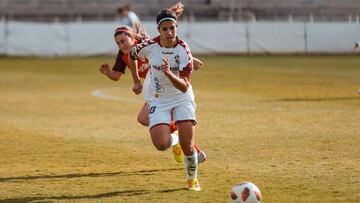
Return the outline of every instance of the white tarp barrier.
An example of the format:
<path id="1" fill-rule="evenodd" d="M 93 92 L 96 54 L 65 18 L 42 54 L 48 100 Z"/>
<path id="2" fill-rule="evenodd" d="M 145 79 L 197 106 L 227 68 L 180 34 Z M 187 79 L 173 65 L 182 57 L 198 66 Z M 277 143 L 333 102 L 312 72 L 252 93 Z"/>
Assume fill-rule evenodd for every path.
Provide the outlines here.
<path id="1" fill-rule="evenodd" d="M 69 35 L 68 43 L 69 45 L 69 55 L 80 55 L 84 56 L 88 55 L 109 54 L 116 53 L 117 47 L 113 37 L 115 29 L 118 25 L 114 22 L 84 22 L 80 23 L 74 23 L 64 24 L 65 29 L 68 31 Z"/>
<path id="2" fill-rule="evenodd" d="M 325 52 L 329 53 L 338 52 L 354 52 L 354 45 L 356 40 L 360 38 L 360 24 L 350 23 L 328 23 L 324 24 L 318 23 L 312 23 L 314 24 L 309 23 L 307 26 L 307 40 L 308 52 Z"/>
<path id="3" fill-rule="evenodd" d="M 259 22 L 257 23 L 249 23 L 249 52 L 252 53 L 304 53 L 305 49 L 304 30 L 304 23 L 267 23 Z"/>
<path id="4" fill-rule="evenodd" d="M 245 24 L 236 23 L 228 22 L 204 22 L 192 23 L 180 22 L 178 29 L 178 36 L 185 41 L 189 45 L 192 52 L 199 54 L 229 53 L 240 53 L 246 52 L 247 48 L 246 39 L 246 30 Z M 155 36 L 159 35 L 155 23 L 143 23 L 143 26 L 150 36 Z"/>
<path id="5" fill-rule="evenodd" d="M 66 35 L 63 24 L 53 23 L 51 24 L 41 23 L 13 22 L 8 22 L 7 29 L 6 50 L 8 55 L 19 55 L 23 56 L 27 55 L 42 56 L 58 56 L 67 55 L 68 53 L 66 41 L 67 36 Z"/>
<path id="6" fill-rule="evenodd" d="M 142 22 L 142 25 L 147 34 L 151 37 L 158 36 L 159 34 L 158 29 L 157 31 L 157 26 L 155 22 Z M 182 25 L 181 26 L 182 28 Z"/>
<path id="7" fill-rule="evenodd" d="M 180 22 L 178 31 L 178 35 L 186 41 L 194 54 L 235 53 L 318 53 L 327 52 L 336 53 L 353 52 L 354 42 L 360 38 L 360 24 L 356 23 L 322 23 L 280 22 L 251 22 L 247 23 L 233 22 L 198 22 L 194 23 Z M 43 56 L 65 56 L 78 55 L 83 56 L 105 54 L 116 54 L 117 48 L 113 38 L 114 31 L 119 25 L 117 21 L 111 22 L 80 22 L 58 23 L 8 22 L 0 21 L 0 54 L 26 56 L 30 55 Z M 158 35 L 158 31 L 154 22 L 142 22 L 149 35 L 153 37 Z"/>
<path id="8" fill-rule="evenodd" d="M 206 23 L 186 24 L 182 24 L 180 28 L 179 34 L 189 45 L 192 51 L 192 52 L 202 54 L 225 53 L 243 53 L 247 51 L 246 33 L 245 24 L 234 23 L 224 22 L 217 22 L 215 23 Z"/>
<path id="9" fill-rule="evenodd" d="M 4 20 L 0 20 L 0 55 L 2 55 L 6 53 L 6 49 L 5 49 L 7 45 L 6 44 L 6 36 L 5 38 L 7 30 L 6 28 L 5 30 L 5 27 L 6 25 Z"/>

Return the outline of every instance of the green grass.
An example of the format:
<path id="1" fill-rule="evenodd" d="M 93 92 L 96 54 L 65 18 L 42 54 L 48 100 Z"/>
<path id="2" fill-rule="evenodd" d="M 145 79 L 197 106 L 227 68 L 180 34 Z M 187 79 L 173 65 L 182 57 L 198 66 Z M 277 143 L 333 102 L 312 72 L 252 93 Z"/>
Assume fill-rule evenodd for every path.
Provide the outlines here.
<path id="1" fill-rule="evenodd" d="M 204 69 L 193 73 L 192 82 L 196 97 L 198 122 L 196 134 L 197 143 L 207 152 L 210 159 L 199 167 L 199 178 L 203 191 L 195 193 L 184 190 L 185 182 L 184 166 L 175 162 L 170 151 L 158 152 L 152 145 L 147 128 L 138 125 L 135 118 L 143 103 L 142 97 L 134 95 L 131 91 L 132 84 L 129 72 L 118 82 L 112 82 L 98 72 L 98 66 L 104 62 L 113 62 L 113 57 L 40 59 L 36 58 L 0 58 L 0 202 L 45 202 L 49 201 L 70 202 L 229 202 L 229 191 L 234 184 L 244 181 L 252 181 L 262 190 L 263 203 L 316 202 L 360 202 L 360 95 L 356 94 L 360 86 L 360 60 L 358 56 L 330 56 L 218 56 L 200 57 L 205 63 Z M 108 95 L 127 100 L 113 101 L 90 96 L 92 92 L 100 89 Z"/>

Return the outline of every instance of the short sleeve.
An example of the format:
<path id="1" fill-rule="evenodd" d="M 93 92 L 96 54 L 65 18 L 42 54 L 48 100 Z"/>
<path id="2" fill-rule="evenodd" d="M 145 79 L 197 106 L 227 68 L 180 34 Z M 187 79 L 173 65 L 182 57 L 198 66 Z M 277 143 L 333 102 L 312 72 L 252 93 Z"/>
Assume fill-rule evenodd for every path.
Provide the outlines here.
<path id="1" fill-rule="evenodd" d="M 179 68 L 180 72 L 180 77 L 185 77 L 189 78 L 193 70 L 193 58 L 189 48 L 187 47 L 189 46 L 184 46 L 184 48 L 182 52 L 181 51 L 180 60 L 180 64 Z"/>
<path id="2" fill-rule="evenodd" d="M 117 55 L 115 63 L 112 69 L 112 70 L 123 73 L 123 74 L 125 73 L 126 63 L 122 60 L 122 56 L 123 54 L 119 49 L 119 51 Z"/>
<path id="3" fill-rule="evenodd" d="M 143 59 L 147 56 L 148 48 L 147 48 L 148 46 L 147 41 L 145 41 L 133 47 L 130 51 L 130 56 L 132 60 L 137 60 L 139 58 Z"/>

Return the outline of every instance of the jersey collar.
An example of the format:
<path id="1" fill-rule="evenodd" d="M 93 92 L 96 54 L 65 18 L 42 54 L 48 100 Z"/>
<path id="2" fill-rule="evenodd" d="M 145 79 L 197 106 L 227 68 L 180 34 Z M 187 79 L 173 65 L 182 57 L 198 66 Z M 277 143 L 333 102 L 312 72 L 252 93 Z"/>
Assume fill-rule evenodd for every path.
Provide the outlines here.
<path id="1" fill-rule="evenodd" d="M 161 48 L 166 48 L 162 46 L 160 41 L 160 37 L 159 35 L 156 39 L 157 42 Z M 176 38 L 176 44 L 172 47 L 170 48 L 174 48 L 179 44 L 179 40 L 177 36 Z"/>

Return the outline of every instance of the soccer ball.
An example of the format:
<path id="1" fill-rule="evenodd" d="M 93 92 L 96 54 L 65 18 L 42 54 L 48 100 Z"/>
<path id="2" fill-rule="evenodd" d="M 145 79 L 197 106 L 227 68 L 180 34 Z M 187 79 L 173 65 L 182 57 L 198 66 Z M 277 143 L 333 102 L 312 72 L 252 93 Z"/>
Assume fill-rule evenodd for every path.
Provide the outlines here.
<path id="1" fill-rule="evenodd" d="M 233 187 L 231 193 L 230 192 L 231 198 L 231 203 L 260 203 L 261 199 L 261 193 L 258 187 L 254 184 L 250 182 L 244 182 L 239 184 L 238 184 Z"/>

